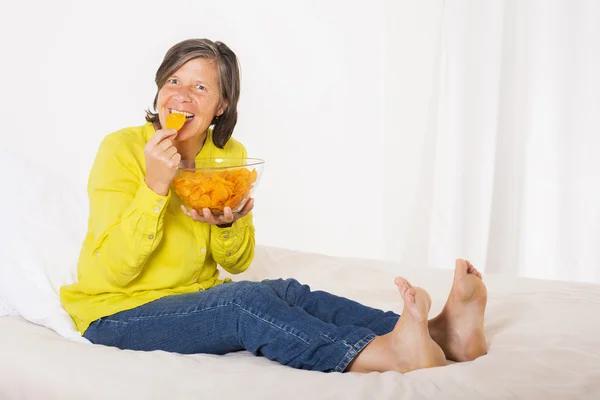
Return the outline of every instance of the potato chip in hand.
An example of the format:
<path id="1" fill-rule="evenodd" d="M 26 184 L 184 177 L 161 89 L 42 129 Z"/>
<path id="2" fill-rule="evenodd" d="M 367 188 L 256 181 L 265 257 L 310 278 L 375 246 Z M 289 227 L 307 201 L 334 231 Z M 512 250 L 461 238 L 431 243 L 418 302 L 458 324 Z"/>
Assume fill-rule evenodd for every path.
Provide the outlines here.
<path id="1" fill-rule="evenodd" d="M 177 131 L 179 131 L 185 123 L 186 119 L 185 115 L 183 114 L 176 113 L 172 113 L 167 116 L 166 123 L 166 128 L 169 129 L 173 129 Z"/>

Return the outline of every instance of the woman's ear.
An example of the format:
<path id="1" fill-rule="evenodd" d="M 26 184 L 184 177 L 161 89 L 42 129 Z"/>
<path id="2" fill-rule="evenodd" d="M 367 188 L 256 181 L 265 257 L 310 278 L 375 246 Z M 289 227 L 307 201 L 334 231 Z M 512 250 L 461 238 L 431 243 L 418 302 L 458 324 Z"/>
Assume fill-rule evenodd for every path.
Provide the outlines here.
<path id="1" fill-rule="evenodd" d="M 226 101 L 222 101 L 218 109 L 217 108 L 216 116 L 218 117 L 222 115 L 226 109 L 228 104 Z"/>

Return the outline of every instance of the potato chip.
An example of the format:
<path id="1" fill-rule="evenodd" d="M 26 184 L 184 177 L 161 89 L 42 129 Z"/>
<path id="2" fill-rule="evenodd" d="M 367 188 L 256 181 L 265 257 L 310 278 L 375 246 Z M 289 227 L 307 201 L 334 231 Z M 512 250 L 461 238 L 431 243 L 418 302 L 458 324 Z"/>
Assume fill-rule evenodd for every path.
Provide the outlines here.
<path id="1" fill-rule="evenodd" d="M 174 189 L 188 207 L 193 208 L 202 213 L 202 208 L 209 208 L 211 212 L 219 214 L 223 212 L 225 207 L 229 207 L 235 211 L 240 207 L 243 201 L 247 200 L 252 189 L 258 177 L 258 173 L 254 168 L 251 172 L 246 167 L 231 171 L 199 171 L 195 172 L 187 171 L 183 171 L 179 177 L 174 180 Z"/>
<path id="2" fill-rule="evenodd" d="M 186 118 L 184 114 L 174 113 L 172 113 L 167 116 L 166 123 L 166 128 L 169 129 L 173 129 L 177 131 L 179 131 L 183 126 L 185 124 Z"/>
<path id="3" fill-rule="evenodd" d="M 206 195 L 202 195 L 199 200 L 198 205 L 197 211 L 201 212 L 202 214 L 202 210 L 205 208 L 210 208 L 211 204 L 211 200 L 210 196 Z"/>

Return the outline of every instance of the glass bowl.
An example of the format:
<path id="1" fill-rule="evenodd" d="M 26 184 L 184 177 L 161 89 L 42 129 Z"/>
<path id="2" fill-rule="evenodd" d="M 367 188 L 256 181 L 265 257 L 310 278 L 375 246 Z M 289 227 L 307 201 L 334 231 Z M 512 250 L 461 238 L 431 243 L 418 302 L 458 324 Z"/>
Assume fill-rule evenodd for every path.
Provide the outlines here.
<path id="1" fill-rule="evenodd" d="M 253 158 L 207 158 L 181 161 L 175 178 L 173 182 L 173 186 L 176 193 L 188 209 L 194 209 L 201 214 L 204 208 L 209 208 L 214 215 L 222 215 L 226 206 L 230 207 L 233 212 L 241 211 L 250 197 L 252 197 L 262 175 L 264 160 Z"/>

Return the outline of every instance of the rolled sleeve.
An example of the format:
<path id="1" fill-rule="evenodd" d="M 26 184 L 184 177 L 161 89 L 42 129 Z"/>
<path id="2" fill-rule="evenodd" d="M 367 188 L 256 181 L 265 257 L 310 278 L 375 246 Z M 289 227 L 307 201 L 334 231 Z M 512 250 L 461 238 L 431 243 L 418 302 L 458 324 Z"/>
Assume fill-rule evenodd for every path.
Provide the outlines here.
<path id="1" fill-rule="evenodd" d="M 240 273 L 248 268 L 252 259 L 254 252 L 254 229 L 251 216 L 250 214 L 234 222 L 231 227 L 222 228 L 214 225 L 211 226 L 211 249 L 215 260 L 226 270 L 231 273 Z"/>

